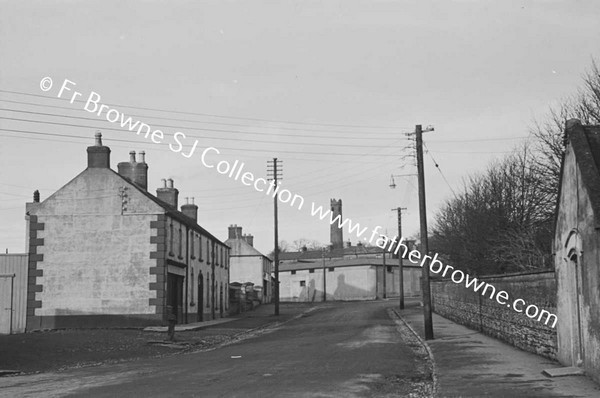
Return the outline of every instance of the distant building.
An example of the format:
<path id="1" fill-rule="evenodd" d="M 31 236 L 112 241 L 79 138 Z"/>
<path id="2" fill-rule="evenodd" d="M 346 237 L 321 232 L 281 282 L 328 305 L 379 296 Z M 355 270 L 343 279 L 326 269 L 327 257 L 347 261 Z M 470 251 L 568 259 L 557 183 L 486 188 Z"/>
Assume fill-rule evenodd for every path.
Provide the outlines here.
<path id="1" fill-rule="evenodd" d="M 280 286 L 280 301 L 300 301 L 304 302 L 323 301 L 324 297 L 328 300 L 372 300 L 387 297 L 399 296 L 399 287 L 398 260 L 378 258 L 363 258 L 346 259 L 340 258 L 335 259 L 327 258 L 322 260 L 290 262 L 281 265 L 279 274 Z M 404 293 L 405 297 L 416 297 L 421 295 L 420 281 L 421 273 L 421 267 L 412 263 L 407 260 L 403 260 Z"/>
<path id="2" fill-rule="evenodd" d="M 567 121 L 566 132 L 566 148 L 561 168 L 559 195 L 558 199 L 554 240 L 555 268 L 557 284 L 557 319 L 558 360 L 565 365 L 582 367 L 595 381 L 600 382 L 600 173 L 600 126 L 583 126 L 577 119 Z"/>
<path id="3" fill-rule="evenodd" d="M 344 247 L 342 229 L 335 221 L 330 228 L 331 246 L 321 249 L 309 250 L 305 247 L 296 252 L 283 252 L 279 253 L 280 265 L 279 279 L 280 283 L 280 301 L 322 301 L 326 294 L 326 300 L 367 300 L 381 298 L 385 296 L 399 296 L 399 259 L 390 252 L 376 246 L 366 246 L 361 243 L 354 245 L 347 241 Z M 404 297 L 417 296 L 421 294 L 420 282 L 421 267 L 403 259 Z M 338 216 L 342 218 L 342 200 L 331 199 L 331 211 L 333 219 Z M 410 249 L 414 248 L 414 241 L 405 242 Z M 325 278 L 325 287 L 322 283 Z"/>
<path id="4" fill-rule="evenodd" d="M 29 273 L 27 295 L 27 330 L 79 327 L 135 326 L 166 323 L 171 312 L 179 324 L 224 316 L 228 303 L 229 247 L 196 223 L 198 206 L 188 202 L 178 210 L 178 192 L 171 179 L 165 180 L 155 196 L 147 191 L 147 166 L 143 151 L 136 162 L 134 151 L 130 153 L 130 161 L 118 163 L 118 173 L 110 168 L 110 149 L 102 144 L 100 133 L 96 133 L 96 144 L 87 148 L 87 168 L 44 201 L 39 202 L 39 194 L 26 206 L 27 232 L 29 252 Z"/>
<path id="5" fill-rule="evenodd" d="M 242 234 L 242 226 L 230 225 L 228 232 L 228 239 L 224 243 L 230 247 L 230 282 L 235 283 L 244 284 L 249 282 L 254 284 L 254 288 L 259 291 L 259 299 L 264 303 L 270 303 L 272 298 L 272 283 L 273 261 L 253 247 L 254 237 L 251 235 Z"/>

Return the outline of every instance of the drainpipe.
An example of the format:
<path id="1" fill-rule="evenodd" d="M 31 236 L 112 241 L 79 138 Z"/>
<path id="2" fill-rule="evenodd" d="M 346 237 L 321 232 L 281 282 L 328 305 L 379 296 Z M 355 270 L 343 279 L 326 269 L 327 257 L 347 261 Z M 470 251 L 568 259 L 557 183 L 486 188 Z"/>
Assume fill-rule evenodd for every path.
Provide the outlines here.
<path id="1" fill-rule="evenodd" d="M 189 228 L 190 227 L 186 226 L 186 251 L 185 258 L 186 268 L 185 293 L 184 308 L 185 314 L 184 316 L 186 325 L 188 322 L 188 291 L 190 282 L 189 279 L 189 269 L 190 265 L 189 256 Z"/>

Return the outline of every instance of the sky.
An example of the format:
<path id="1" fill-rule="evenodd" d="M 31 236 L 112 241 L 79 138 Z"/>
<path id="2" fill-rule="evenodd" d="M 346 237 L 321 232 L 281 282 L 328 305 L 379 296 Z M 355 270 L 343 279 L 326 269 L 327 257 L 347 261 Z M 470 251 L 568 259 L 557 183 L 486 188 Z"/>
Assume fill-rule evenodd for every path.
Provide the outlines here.
<path id="1" fill-rule="evenodd" d="M 199 224 L 225 241 L 229 224 L 236 224 L 255 237 L 255 246 L 266 254 L 273 249 L 273 198 L 204 166 L 199 153 L 210 146 L 218 149 L 209 162 L 238 161 L 257 178 L 266 176 L 267 162 L 275 157 L 283 161 L 282 187 L 306 199 L 303 209 L 279 204 L 279 238 L 288 242 L 306 239 L 329 243 L 329 223 L 311 215 L 311 204 L 328 207 L 331 198 L 343 199 L 343 215 L 355 223 L 393 235 L 397 230 L 396 206 L 407 207 L 403 215 L 403 235 L 417 235 L 419 222 L 416 169 L 410 134 L 418 124 L 435 128 L 426 134 L 425 174 L 428 219 L 431 227 L 437 210 L 462 187 L 463 179 L 482 170 L 525 140 L 535 120 L 544 120 L 549 109 L 575 93 L 592 61 L 600 59 L 600 3 L 596 1 L 263 1 L 0 1 L 0 249 L 21 253 L 25 248 L 25 204 L 38 188 L 42 201 L 86 168 L 86 147 L 93 144 L 94 132 L 102 131 L 104 144 L 111 148 L 111 167 L 129 159 L 129 150 L 144 150 L 149 168 L 149 192 L 155 192 L 163 178 L 172 178 L 180 192 L 180 203 L 193 196 L 199 207 Z M 70 95 L 57 96 L 66 78 L 85 101 L 93 90 L 114 110 L 165 132 L 165 141 L 158 144 L 84 109 L 85 102 L 69 102 Z M 186 134 L 184 154 L 198 141 L 196 153 L 188 159 L 168 148 L 177 130 Z M 44 76 L 53 79 L 52 87 L 44 92 L 39 85 Z M 344 239 L 355 243 L 360 239 L 345 230 Z M 398 187 L 390 189 L 390 175 L 408 175 L 394 178 Z"/>

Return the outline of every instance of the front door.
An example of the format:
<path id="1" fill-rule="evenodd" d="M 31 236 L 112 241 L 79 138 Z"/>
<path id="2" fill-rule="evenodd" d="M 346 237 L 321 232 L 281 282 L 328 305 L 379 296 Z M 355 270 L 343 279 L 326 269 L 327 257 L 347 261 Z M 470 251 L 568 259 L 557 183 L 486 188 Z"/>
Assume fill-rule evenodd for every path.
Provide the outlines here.
<path id="1" fill-rule="evenodd" d="M 198 279 L 198 310 L 197 308 L 198 314 L 197 313 L 198 318 L 198 321 L 203 321 L 204 303 L 204 283 L 202 273 L 200 273 Z"/>
<path id="2" fill-rule="evenodd" d="M 172 273 L 168 273 L 167 278 L 167 306 L 176 317 L 176 323 L 183 323 L 183 277 Z"/>

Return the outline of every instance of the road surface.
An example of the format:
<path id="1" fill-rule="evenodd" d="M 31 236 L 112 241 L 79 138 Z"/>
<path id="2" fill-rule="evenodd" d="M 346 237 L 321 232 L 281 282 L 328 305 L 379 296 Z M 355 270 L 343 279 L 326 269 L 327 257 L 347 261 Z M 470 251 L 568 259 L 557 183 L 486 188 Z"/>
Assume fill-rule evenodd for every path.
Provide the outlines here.
<path id="1" fill-rule="evenodd" d="M 64 372 L 4 378 L 0 379 L 0 396 L 15 397 L 47 397 L 70 396 L 101 397 L 186 397 L 354 397 L 408 396 L 413 382 L 423 377 L 418 370 L 423 362 L 400 337 L 396 324 L 388 315 L 386 310 L 395 304 L 390 301 L 373 302 L 323 303 L 309 313 L 261 335 L 210 351 L 69 370 Z"/>

